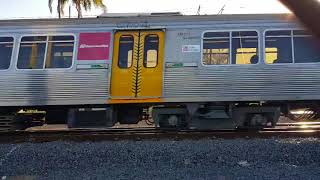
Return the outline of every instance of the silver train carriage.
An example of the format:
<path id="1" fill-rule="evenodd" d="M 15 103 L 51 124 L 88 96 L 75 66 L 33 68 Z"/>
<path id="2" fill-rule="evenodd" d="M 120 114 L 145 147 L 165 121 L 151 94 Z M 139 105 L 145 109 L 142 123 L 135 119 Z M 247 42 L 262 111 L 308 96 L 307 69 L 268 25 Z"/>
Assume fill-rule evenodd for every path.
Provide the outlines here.
<path id="1" fill-rule="evenodd" d="M 44 111 L 47 123 L 67 122 L 69 127 L 88 126 L 110 126 L 118 122 L 126 124 L 136 123 L 149 115 L 153 118 L 157 127 L 215 128 L 226 127 L 257 127 L 274 126 L 281 115 L 298 120 L 298 116 L 291 112 L 295 109 L 304 109 L 309 111 L 308 119 L 317 118 L 320 95 L 320 51 L 310 33 L 301 26 L 291 14 L 245 15 L 212 15 L 184 16 L 177 14 L 151 14 L 131 16 L 115 15 L 101 16 L 97 18 L 70 19 L 0 20 L 0 101 L 2 120 L 6 120 L 9 115 L 15 125 L 31 121 L 25 113 L 18 112 L 37 109 Z"/>

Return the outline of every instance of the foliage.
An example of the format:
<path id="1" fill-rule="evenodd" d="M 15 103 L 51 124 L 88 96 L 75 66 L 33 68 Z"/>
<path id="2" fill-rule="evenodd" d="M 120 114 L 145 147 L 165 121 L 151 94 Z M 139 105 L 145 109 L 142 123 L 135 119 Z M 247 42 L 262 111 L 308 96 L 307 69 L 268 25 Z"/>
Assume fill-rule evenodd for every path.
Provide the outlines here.
<path id="1" fill-rule="evenodd" d="M 71 3 L 75 6 L 78 13 L 78 18 L 81 18 L 82 16 L 82 11 L 83 9 L 86 11 L 90 11 L 93 6 L 96 8 L 100 8 L 104 11 L 106 11 L 106 7 L 103 2 L 103 0 L 71 0 L 73 2 Z M 60 19 L 64 12 L 63 10 L 65 6 L 70 0 L 56 0 L 57 2 L 57 11 Z M 52 4 L 54 0 L 49 0 L 48 3 L 49 8 L 51 13 L 52 13 Z"/>

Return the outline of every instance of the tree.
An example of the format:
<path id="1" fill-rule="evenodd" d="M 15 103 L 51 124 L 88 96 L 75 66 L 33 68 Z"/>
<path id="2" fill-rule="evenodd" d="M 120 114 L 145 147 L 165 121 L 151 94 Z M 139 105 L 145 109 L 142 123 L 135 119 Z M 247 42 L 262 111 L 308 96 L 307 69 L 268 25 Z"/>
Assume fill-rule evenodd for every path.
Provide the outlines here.
<path id="1" fill-rule="evenodd" d="M 78 18 L 81 18 L 82 16 L 82 6 L 86 12 L 87 11 L 91 10 L 92 6 L 94 6 L 96 8 L 100 8 L 104 11 L 106 11 L 106 7 L 103 2 L 103 0 L 72 0 L 73 3 L 76 7 L 78 14 Z"/>
<path id="2" fill-rule="evenodd" d="M 84 9 L 86 11 L 92 10 L 91 9 L 93 5 L 96 8 L 100 8 L 104 11 L 106 11 L 106 7 L 103 2 L 103 0 L 71 0 L 73 5 L 75 6 L 78 13 L 78 18 L 81 18 L 82 16 L 82 9 Z M 57 11 L 60 19 L 62 17 L 60 16 L 64 14 L 63 10 L 65 6 L 70 0 L 57 0 Z M 53 0 L 49 0 L 48 3 L 51 14 L 52 12 L 52 6 Z"/>
<path id="3" fill-rule="evenodd" d="M 57 10 L 59 19 L 62 17 L 60 16 L 64 14 L 63 8 L 64 10 L 64 7 L 69 0 L 57 0 Z M 50 13 L 52 13 L 52 4 L 54 0 L 49 0 L 48 2 L 49 10 L 50 8 Z"/>

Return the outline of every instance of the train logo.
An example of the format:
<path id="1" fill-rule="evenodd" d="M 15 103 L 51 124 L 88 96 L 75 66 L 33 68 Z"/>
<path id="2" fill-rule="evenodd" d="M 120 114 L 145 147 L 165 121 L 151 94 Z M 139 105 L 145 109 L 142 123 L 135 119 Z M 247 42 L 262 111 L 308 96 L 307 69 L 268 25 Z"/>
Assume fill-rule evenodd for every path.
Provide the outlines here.
<path id="1" fill-rule="evenodd" d="M 106 32 L 102 33 L 80 33 L 79 45 L 78 50 L 78 60 L 109 60 L 110 53 L 109 52 L 111 33 L 109 32 Z"/>

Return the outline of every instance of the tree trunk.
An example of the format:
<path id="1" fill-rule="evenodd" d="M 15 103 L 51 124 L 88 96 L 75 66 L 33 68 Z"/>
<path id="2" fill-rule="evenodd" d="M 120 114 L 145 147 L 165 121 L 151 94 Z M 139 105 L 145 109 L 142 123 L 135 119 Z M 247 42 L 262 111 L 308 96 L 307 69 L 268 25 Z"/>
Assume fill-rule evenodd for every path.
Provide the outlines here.
<path id="1" fill-rule="evenodd" d="M 82 17 L 81 6 L 80 0 L 77 0 L 76 5 L 75 3 L 78 14 L 78 18 L 81 18 Z"/>
<path id="2" fill-rule="evenodd" d="M 58 0 L 58 4 L 57 9 L 59 20 L 61 17 L 61 2 L 62 1 Z"/>

